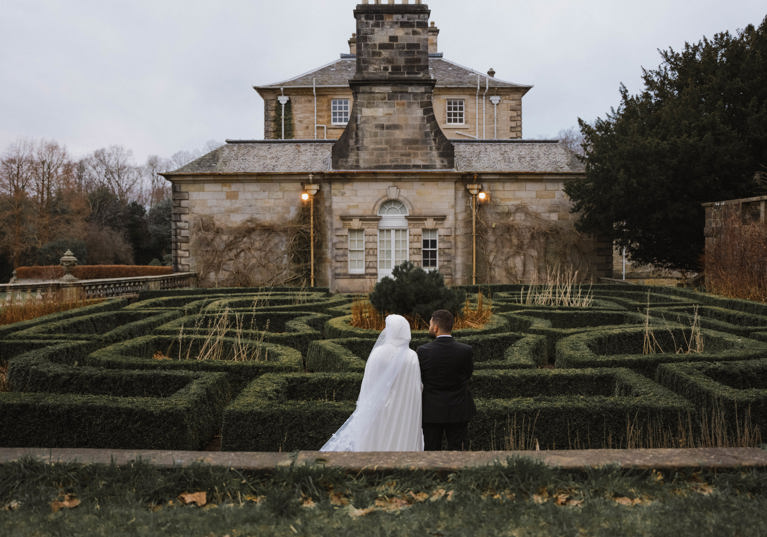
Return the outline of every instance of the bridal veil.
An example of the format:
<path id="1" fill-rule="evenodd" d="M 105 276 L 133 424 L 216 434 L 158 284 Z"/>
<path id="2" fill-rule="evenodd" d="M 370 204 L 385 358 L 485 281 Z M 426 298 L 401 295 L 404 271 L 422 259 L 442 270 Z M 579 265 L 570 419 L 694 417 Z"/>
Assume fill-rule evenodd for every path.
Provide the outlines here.
<path id="1" fill-rule="evenodd" d="M 409 323 L 403 316 L 389 315 L 386 319 L 386 324 L 368 358 L 355 411 L 321 449 L 322 451 L 423 451 L 420 368 L 416 353 L 409 348 L 411 336 Z"/>

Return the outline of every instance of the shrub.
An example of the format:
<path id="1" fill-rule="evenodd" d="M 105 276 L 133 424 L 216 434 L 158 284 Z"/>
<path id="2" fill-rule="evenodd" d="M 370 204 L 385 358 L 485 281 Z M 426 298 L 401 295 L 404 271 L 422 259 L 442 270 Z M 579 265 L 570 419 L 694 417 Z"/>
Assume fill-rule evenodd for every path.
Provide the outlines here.
<path id="1" fill-rule="evenodd" d="M 395 313 L 417 320 L 428 321 L 433 311 L 440 309 L 447 309 L 457 316 L 461 313 L 465 298 L 465 291 L 458 289 L 450 289 L 445 286 L 443 276 L 437 271 L 426 271 L 407 261 L 393 269 L 392 277 L 386 277 L 377 283 L 370 297 L 370 302 L 380 313 Z"/>

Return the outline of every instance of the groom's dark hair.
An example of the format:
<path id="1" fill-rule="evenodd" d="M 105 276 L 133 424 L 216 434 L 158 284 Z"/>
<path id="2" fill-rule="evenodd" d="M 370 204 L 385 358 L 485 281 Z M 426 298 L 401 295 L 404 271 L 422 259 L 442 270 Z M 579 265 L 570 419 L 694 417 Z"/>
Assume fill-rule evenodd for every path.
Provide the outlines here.
<path id="1" fill-rule="evenodd" d="M 432 316 L 431 318 L 440 329 L 441 332 L 446 333 L 451 333 L 453 326 L 454 322 L 454 318 L 452 314 L 449 310 L 441 309 L 433 312 Z"/>

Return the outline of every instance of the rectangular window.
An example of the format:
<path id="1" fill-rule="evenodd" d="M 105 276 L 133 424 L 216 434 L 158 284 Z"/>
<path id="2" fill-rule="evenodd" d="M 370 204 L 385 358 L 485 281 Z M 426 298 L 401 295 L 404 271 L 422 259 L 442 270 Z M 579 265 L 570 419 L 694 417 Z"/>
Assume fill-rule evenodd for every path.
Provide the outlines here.
<path id="1" fill-rule="evenodd" d="M 461 125 L 465 123 L 465 108 L 463 99 L 447 99 L 447 118 L 446 123 L 449 125 Z"/>
<path id="2" fill-rule="evenodd" d="M 350 110 L 349 99 L 332 99 L 331 104 L 331 121 L 333 125 L 345 125 L 349 121 Z"/>
<path id="3" fill-rule="evenodd" d="M 424 229 L 422 232 L 422 265 L 425 270 L 436 270 L 438 267 L 438 237 L 436 229 Z"/>
<path id="4" fill-rule="evenodd" d="M 358 229 L 349 230 L 348 258 L 349 260 L 349 273 L 356 274 L 363 274 L 365 270 L 364 259 L 364 230 Z"/>
<path id="5" fill-rule="evenodd" d="M 379 279 L 385 276 L 390 276 L 393 268 L 408 260 L 408 229 L 379 229 L 378 256 L 378 261 Z"/>

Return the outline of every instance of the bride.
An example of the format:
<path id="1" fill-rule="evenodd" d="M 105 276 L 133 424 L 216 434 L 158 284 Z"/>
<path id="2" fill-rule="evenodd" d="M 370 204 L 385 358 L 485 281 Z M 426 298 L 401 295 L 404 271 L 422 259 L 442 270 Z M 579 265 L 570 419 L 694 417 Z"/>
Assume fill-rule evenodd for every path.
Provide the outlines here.
<path id="1" fill-rule="evenodd" d="M 322 447 L 320 451 L 422 451 L 424 447 L 422 430 L 421 395 L 422 390 L 419 361 L 415 352 L 408 347 L 411 337 L 409 322 L 401 315 L 388 315 L 386 319 L 386 324 L 368 358 L 355 410 L 347 420 Z"/>

